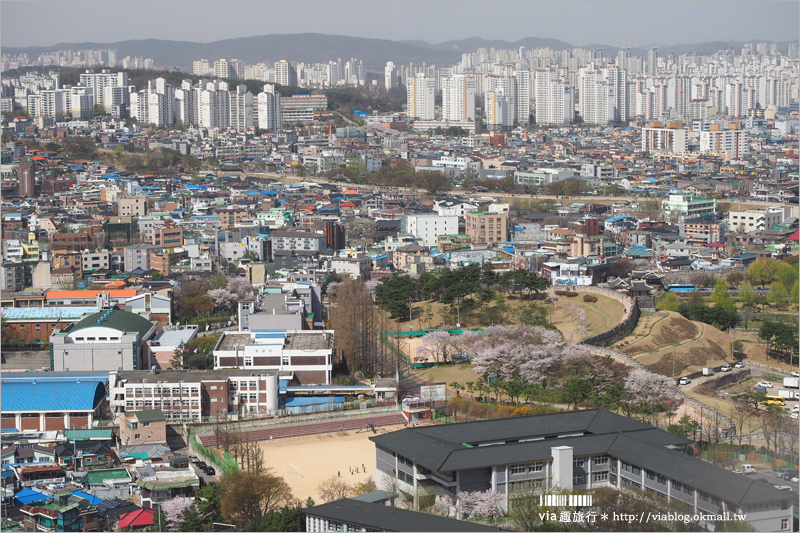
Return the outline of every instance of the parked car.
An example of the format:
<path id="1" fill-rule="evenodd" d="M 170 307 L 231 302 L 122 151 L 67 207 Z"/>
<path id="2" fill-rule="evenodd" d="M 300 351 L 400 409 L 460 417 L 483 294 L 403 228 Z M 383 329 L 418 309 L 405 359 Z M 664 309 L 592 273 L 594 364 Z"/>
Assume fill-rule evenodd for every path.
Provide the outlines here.
<path id="1" fill-rule="evenodd" d="M 796 475 L 790 479 L 791 482 L 797 484 L 799 481 L 800 483 L 800 478 Z"/>
<path id="2" fill-rule="evenodd" d="M 681 377 L 679 381 L 679 385 L 688 385 L 690 382 L 691 384 L 691 379 L 687 377 Z"/>
<path id="3" fill-rule="evenodd" d="M 197 461 L 199 462 L 195 463 L 199 469 L 205 471 L 205 469 L 209 466 L 203 461 Z"/>
<path id="4" fill-rule="evenodd" d="M 741 362 L 737 362 L 734 364 L 734 368 L 744 368 L 744 363 L 740 361 Z"/>
<path id="5" fill-rule="evenodd" d="M 792 371 L 790 375 L 793 377 L 800 377 L 800 371 Z"/>
<path id="6" fill-rule="evenodd" d="M 766 381 L 761 381 L 754 386 L 757 387 L 771 388 L 774 385 L 770 382 Z"/>
<path id="7" fill-rule="evenodd" d="M 792 473 L 792 470 L 788 469 L 779 469 L 774 472 L 774 474 L 777 478 L 781 479 L 785 479 L 785 475 L 786 476 Z"/>
<path id="8" fill-rule="evenodd" d="M 731 371 L 733 367 L 729 364 L 725 364 L 727 365 L 723 365 L 720 369 L 720 371 L 725 372 Z"/>
<path id="9" fill-rule="evenodd" d="M 208 466 L 205 470 L 205 474 L 209 476 L 213 476 L 216 474 L 215 470 L 212 466 Z"/>

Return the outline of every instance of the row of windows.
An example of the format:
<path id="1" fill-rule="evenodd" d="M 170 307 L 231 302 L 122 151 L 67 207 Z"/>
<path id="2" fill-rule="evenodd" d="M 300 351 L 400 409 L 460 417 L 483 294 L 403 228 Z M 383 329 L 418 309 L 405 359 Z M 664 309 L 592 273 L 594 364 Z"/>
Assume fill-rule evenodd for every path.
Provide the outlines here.
<path id="1" fill-rule="evenodd" d="M 542 472 L 544 467 L 544 463 L 540 462 L 529 464 L 520 464 L 510 465 L 509 470 L 510 474 L 522 474 L 527 473 Z"/>
<path id="2" fill-rule="evenodd" d="M 638 467 L 634 465 L 629 464 L 625 462 L 622 462 L 622 470 L 629 472 L 635 475 L 641 475 L 641 468 Z"/>
<path id="3" fill-rule="evenodd" d="M 168 394 L 178 395 L 182 394 L 189 395 L 190 393 L 195 395 L 199 394 L 199 387 L 165 387 L 126 387 L 125 392 L 126 395 L 157 394 Z"/>
<path id="4" fill-rule="evenodd" d="M 413 467 L 413 461 L 403 456 L 398 454 L 397 457 L 399 463 L 410 467 Z"/>
<path id="5" fill-rule="evenodd" d="M 402 471 L 398 471 L 398 478 L 399 480 L 409 484 L 413 484 L 413 476 Z"/>

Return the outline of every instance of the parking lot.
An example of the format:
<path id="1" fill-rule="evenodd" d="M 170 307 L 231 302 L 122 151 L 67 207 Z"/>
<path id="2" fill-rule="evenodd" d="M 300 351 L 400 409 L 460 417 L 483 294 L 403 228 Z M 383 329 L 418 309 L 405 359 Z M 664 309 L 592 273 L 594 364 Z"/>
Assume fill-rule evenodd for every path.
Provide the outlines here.
<path id="1" fill-rule="evenodd" d="M 798 493 L 798 484 L 790 481 L 781 479 L 775 476 L 775 472 L 764 470 L 760 470 L 758 473 L 747 476 L 757 482 L 760 482 L 757 480 L 765 480 L 769 485 L 776 486 L 789 486 L 792 488 L 792 492 L 796 494 Z"/>

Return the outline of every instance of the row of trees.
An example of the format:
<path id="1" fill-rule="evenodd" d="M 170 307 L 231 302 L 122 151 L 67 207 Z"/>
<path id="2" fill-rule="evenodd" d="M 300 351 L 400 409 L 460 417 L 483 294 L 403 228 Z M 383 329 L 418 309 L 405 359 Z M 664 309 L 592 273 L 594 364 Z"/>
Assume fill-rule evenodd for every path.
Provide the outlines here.
<path id="1" fill-rule="evenodd" d="M 409 317 L 410 307 L 413 302 L 428 300 L 438 301 L 451 307 L 451 311 L 467 313 L 478 306 L 480 302 L 486 303 L 494 299 L 498 291 L 522 297 L 532 297 L 547 289 L 550 284 L 548 280 L 532 271 L 524 269 L 518 269 L 501 273 L 494 271 L 488 264 L 482 268 L 475 264 L 458 269 L 438 269 L 426 272 L 418 276 L 400 275 L 387 279 L 377 285 L 374 292 L 377 303 L 383 307 L 395 318 Z"/>
<path id="2" fill-rule="evenodd" d="M 668 378 L 642 369 L 632 369 L 608 359 L 595 357 L 584 345 L 566 343 L 558 332 L 535 326 L 512 327 L 504 326 L 492 326 L 481 333 L 469 331 L 455 337 L 443 332 L 430 333 L 423 338 L 422 351 L 444 361 L 454 354 L 465 354 L 472 363 L 478 379 L 465 385 L 470 394 L 478 393 L 490 399 L 493 393 L 496 400 L 504 396 L 514 403 L 524 397 L 529 403 L 564 402 L 576 409 L 580 404 L 588 401 L 600 407 L 615 410 L 622 409 L 630 416 L 638 417 L 660 426 L 660 416 L 675 409 L 674 399 L 677 393 L 674 382 Z M 455 382 L 449 385 L 459 391 L 463 386 Z"/>

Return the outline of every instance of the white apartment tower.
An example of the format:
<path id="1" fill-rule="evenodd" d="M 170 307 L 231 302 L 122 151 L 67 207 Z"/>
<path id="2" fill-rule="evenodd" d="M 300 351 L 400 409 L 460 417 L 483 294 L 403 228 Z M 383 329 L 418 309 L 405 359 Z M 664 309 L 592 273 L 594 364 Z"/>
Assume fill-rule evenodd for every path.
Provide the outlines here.
<path id="1" fill-rule="evenodd" d="M 201 60 L 193 62 L 193 74 L 200 76 L 208 76 L 210 73 L 210 68 L 211 66 L 209 60 L 206 58 L 202 58 Z"/>
<path id="2" fill-rule="evenodd" d="M 574 119 L 574 106 L 572 90 L 565 82 L 563 78 L 557 75 L 556 70 L 546 69 L 536 69 L 534 78 L 535 96 L 536 123 L 546 125 L 557 125 L 571 123 Z"/>
<path id="3" fill-rule="evenodd" d="M 395 66 L 393 62 L 389 61 L 386 65 L 384 71 L 384 81 L 385 89 L 388 91 L 396 87 L 395 76 L 396 78 L 395 70 Z"/>
<path id="4" fill-rule="evenodd" d="M 527 124 L 530 120 L 530 114 L 531 110 L 530 103 L 532 95 L 531 84 L 531 72 L 528 70 L 517 70 L 514 76 L 514 89 L 515 119 L 520 124 Z"/>
<path id="5" fill-rule="evenodd" d="M 96 73 L 92 70 L 87 70 L 85 73 L 80 75 L 80 85 L 91 89 L 92 93 L 92 97 L 94 105 L 105 106 L 104 93 L 104 87 L 125 87 L 129 85 L 128 74 L 125 72 L 112 73 L 108 70 L 104 70 L 100 73 Z"/>
<path id="6" fill-rule="evenodd" d="M 418 75 L 413 78 L 409 78 L 407 86 L 407 117 L 422 120 L 433 120 L 435 117 L 435 78 Z"/>
<path id="7" fill-rule="evenodd" d="M 476 83 L 474 77 L 462 74 L 442 78 L 442 119 L 448 121 L 470 121 L 475 119 L 475 93 Z"/>
<path id="8" fill-rule="evenodd" d="M 263 91 L 257 95 L 257 127 L 264 130 L 273 131 L 279 130 L 282 124 L 281 111 L 281 95 L 275 91 L 275 86 L 271 84 L 265 84 Z"/>
<path id="9" fill-rule="evenodd" d="M 288 86 L 293 86 L 297 85 L 297 72 L 293 65 L 284 59 L 282 59 L 275 63 L 275 83 L 279 85 Z"/>
<path id="10" fill-rule="evenodd" d="M 513 99 L 506 95 L 505 91 L 501 87 L 484 94 L 484 113 L 485 121 L 488 130 L 492 131 L 500 129 L 506 129 L 513 126 L 514 116 L 514 110 Z"/>
<path id="11" fill-rule="evenodd" d="M 230 115 L 230 127 L 234 128 L 239 132 L 243 132 L 254 126 L 253 105 L 253 95 L 247 89 L 246 85 L 238 85 L 235 90 L 229 92 L 230 104 L 229 103 Z"/>

